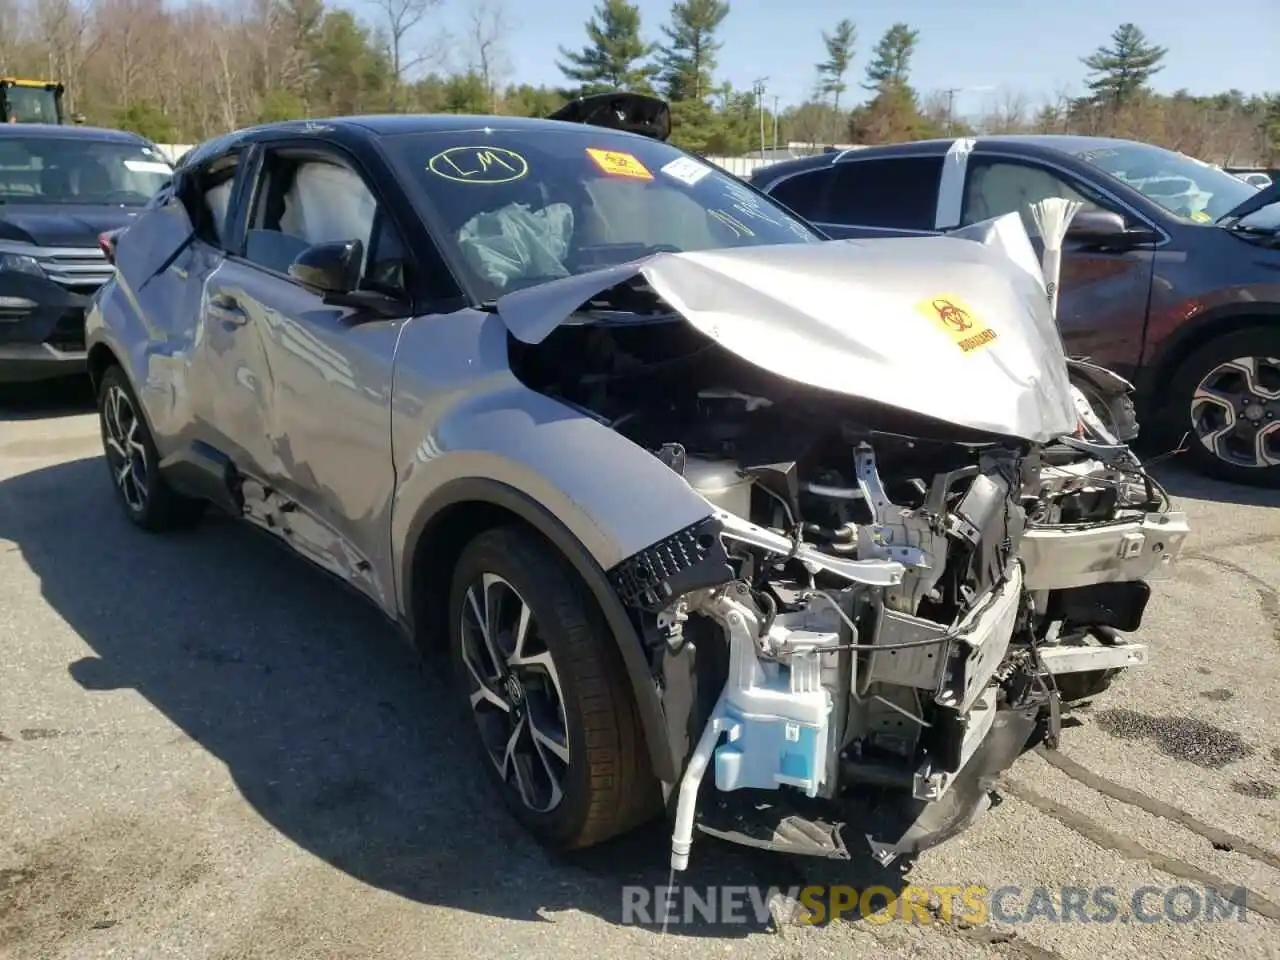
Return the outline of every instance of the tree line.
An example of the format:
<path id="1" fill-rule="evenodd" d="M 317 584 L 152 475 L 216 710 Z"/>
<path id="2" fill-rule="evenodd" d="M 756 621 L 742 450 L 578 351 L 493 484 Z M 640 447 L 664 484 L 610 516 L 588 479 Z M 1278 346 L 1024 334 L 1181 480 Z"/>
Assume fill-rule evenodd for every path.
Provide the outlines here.
<path id="1" fill-rule="evenodd" d="M 1122 24 L 1092 53 L 1081 57 L 1082 93 L 1064 89 L 1037 103 L 1012 84 L 993 94 L 980 117 L 961 117 L 954 109 L 955 91 L 916 91 L 910 74 L 921 30 L 896 22 L 875 43 L 861 66 L 857 23 L 845 18 L 820 33 L 812 92 L 805 102 L 780 107 L 761 85 L 741 90 L 718 78 L 721 27 L 731 14 L 731 0 L 675 0 L 656 31 L 647 30 L 637 6 L 627 0 L 599 0 L 585 25 L 583 43 L 559 48 L 557 62 L 564 83 L 533 86 L 512 75 L 508 52 L 518 25 L 506 0 L 364 0 L 358 14 L 321 0 L 192 0 L 178 7 L 163 0 L 0 0 L 0 74 L 54 78 L 66 83 L 68 111 L 83 113 L 90 123 L 135 130 L 159 142 L 195 142 L 229 129 L 281 119 L 373 112 L 440 112 L 545 116 L 576 94 L 618 89 L 657 93 L 673 104 L 673 142 L 706 155 L 740 155 L 779 142 L 866 144 L 979 132 L 1083 133 L 1122 136 L 1158 143 L 1210 161 L 1239 164 L 1280 162 L 1280 92 L 1155 93 L 1149 81 L 1163 68 L 1167 50 L 1155 44 L 1134 24 Z M 465 5 L 453 36 L 437 28 L 444 5 Z"/>

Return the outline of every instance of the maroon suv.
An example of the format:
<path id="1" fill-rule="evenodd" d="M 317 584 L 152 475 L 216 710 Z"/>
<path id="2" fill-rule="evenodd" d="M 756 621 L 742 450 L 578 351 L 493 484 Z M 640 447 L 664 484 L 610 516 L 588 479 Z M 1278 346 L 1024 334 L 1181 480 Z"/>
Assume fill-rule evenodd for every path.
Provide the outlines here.
<path id="1" fill-rule="evenodd" d="M 1218 169 L 1172 151 L 1130 141 L 1070 136 L 1004 136 L 938 140 L 833 152 L 758 168 L 749 181 L 835 238 L 938 233 L 990 217 L 1019 211 L 1035 240 L 1028 204 L 1050 197 L 1068 197 L 1086 204 L 1074 219 L 1064 247 L 1058 322 L 1069 353 L 1107 365 L 1135 381 L 1142 418 L 1173 442 L 1190 433 L 1189 454 L 1205 472 L 1233 480 L 1280 487 L 1280 186 L 1260 189 Z"/>

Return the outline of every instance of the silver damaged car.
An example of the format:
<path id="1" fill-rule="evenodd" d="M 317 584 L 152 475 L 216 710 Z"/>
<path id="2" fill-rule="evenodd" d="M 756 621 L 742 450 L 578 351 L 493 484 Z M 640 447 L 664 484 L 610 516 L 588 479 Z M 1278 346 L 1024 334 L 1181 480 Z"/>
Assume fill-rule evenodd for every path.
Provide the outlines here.
<path id="1" fill-rule="evenodd" d="M 622 97 L 564 118 L 364 117 L 265 125 L 201 144 L 111 249 L 117 271 L 89 312 L 87 340 L 110 479 L 128 519 L 150 532 L 195 524 L 209 503 L 263 528 L 371 600 L 422 649 L 444 652 L 455 671 L 458 703 L 474 720 L 476 750 L 514 814 L 544 842 L 567 848 L 595 844 L 667 811 L 673 869 L 686 867 L 695 832 L 809 856 L 906 858 L 961 831 L 989 805 L 994 779 L 1029 747 L 1057 736 L 1060 703 L 1100 693 L 1119 670 L 1146 661 L 1146 646 L 1126 640 L 1187 535 L 1187 523 L 1125 445 L 1136 434 L 1127 384 L 1104 369 L 1064 357 L 1033 248 L 1016 215 L 943 237 L 831 242 L 755 189 L 664 142 L 665 120 L 644 97 Z"/>

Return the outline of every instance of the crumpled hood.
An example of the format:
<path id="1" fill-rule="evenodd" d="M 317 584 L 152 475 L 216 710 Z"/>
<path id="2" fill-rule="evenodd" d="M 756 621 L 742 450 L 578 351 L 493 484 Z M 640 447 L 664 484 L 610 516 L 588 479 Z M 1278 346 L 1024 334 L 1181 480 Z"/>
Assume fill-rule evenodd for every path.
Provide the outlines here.
<path id="1" fill-rule="evenodd" d="M 918 413 L 959 426 L 1044 443 L 1074 431 L 1078 423 L 1061 340 L 1049 308 L 1038 260 L 1017 214 L 970 226 L 947 236 L 835 241 L 659 255 L 513 292 L 497 300 L 496 310 L 514 337 L 529 344 L 541 341 L 593 296 L 638 275 L 694 327 L 740 357 L 781 377 Z"/>
<path id="2" fill-rule="evenodd" d="M 0 206 L 0 239 L 18 241 L 46 247 L 81 247 L 97 249 L 97 238 L 100 233 L 131 224 L 137 215 L 139 209 L 116 206 L 95 206 L 23 205 L 12 203 Z"/>

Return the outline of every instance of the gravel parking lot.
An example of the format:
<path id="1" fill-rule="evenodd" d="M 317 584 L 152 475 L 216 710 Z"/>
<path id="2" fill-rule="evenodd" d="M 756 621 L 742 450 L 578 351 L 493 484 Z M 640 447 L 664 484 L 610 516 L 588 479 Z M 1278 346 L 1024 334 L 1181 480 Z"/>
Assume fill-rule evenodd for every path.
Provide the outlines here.
<path id="1" fill-rule="evenodd" d="M 0 957 L 349 958 L 576 957 L 1002 957 L 1067 960 L 1126 957 L 1280 957 L 1280 537 L 1280 495 L 1213 484 L 1169 469 L 1162 475 L 1193 521 L 1194 534 L 1174 579 L 1159 585 L 1142 634 L 1154 647 L 1151 667 L 1125 675 L 1109 693 L 1069 716 L 1060 754 L 1030 754 L 1015 765 L 997 806 L 971 832 L 922 857 L 905 876 L 860 865 L 782 859 L 700 840 L 686 882 L 695 885 L 887 884 L 1115 888 L 1121 901 L 1143 886 L 1248 889 L 1248 911 L 1220 921 L 962 923 L 933 913 L 929 924 L 855 920 L 814 926 L 781 909 L 781 922 L 677 925 L 670 932 L 622 923 L 622 886 L 665 883 L 667 840 L 660 826 L 573 859 L 551 858 L 508 819 L 489 790 L 441 678 L 417 661 L 374 611 L 242 525 L 215 519 L 193 534 L 157 539 L 130 529 L 111 501 L 93 415 L 75 396 L 13 404 L 0 413 L 0 923 Z"/>

